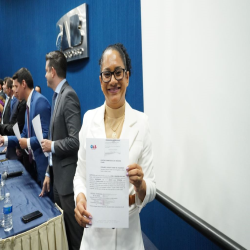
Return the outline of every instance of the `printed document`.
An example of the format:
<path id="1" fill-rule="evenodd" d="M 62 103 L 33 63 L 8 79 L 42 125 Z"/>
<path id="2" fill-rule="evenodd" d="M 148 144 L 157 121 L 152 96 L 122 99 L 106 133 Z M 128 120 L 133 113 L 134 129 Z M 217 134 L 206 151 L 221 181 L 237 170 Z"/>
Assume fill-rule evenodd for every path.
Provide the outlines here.
<path id="1" fill-rule="evenodd" d="M 129 140 L 104 139 L 88 138 L 86 140 L 86 157 L 87 201 L 87 209 L 91 214 L 93 218 L 91 227 L 102 228 L 129 228 L 129 179 L 126 175 L 126 168 L 129 162 Z"/>
<path id="2" fill-rule="evenodd" d="M 41 146 L 41 141 L 43 140 L 43 136 L 41 122 L 40 118 L 40 114 L 38 114 L 32 121 L 33 127 L 37 138 Z M 44 154 L 47 158 L 49 154 L 46 152 L 44 152 Z"/>
<path id="3" fill-rule="evenodd" d="M 13 129 L 14 133 L 18 140 L 22 138 L 21 137 L 19 127 L 17 122 L 13 127 Z M 25 149 L 26 154 L 29 154 L 27 150 Z"/>

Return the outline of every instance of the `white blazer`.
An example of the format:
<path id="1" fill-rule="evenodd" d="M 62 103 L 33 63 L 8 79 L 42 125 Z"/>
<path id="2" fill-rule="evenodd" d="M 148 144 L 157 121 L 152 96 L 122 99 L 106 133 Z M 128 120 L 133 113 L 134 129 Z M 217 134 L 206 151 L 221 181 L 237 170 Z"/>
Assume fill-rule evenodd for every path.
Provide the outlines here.
<path id="1" fill-rule="evenodd" d="M 129 229 L 106 229 L 88 228 L 84 230 L 81 246 L 81 250 L 85 249 L 92 250 L 102 249 L 115 250 L 129 249 L 142 250 L 144 249 L 141 232 L 139 213 L 144 206 L 155 198 L 156 191 L 155 176 L 153 169 L 153 157 L 148 120 L 147 116 L 143 113 L 132 109 L 126 101 L 125 112 L 125 118 L 121 134 L 120 139 L 129 139 L 129 164 L 136 163 L 142 167 L 144 174 L 144 179 L 146 183 L 146 195 L 142 203 L 136 194 L 135 204 L 129 207 Z M 86 138 L 106 138 L 105 127 L 104 122 L 105 104 L 100 107 L 89 111 L 84 115 L 82 127 L 79 134 L 80 146 L 78 153 L 78 158 L 77 167 L 74 179 L 74 193 L 75 201 L 78 194 L 82 193 L 86 195 Z M 134 187 L 131 183 L 129 189 L 129 194 L 135 194 Z"/>

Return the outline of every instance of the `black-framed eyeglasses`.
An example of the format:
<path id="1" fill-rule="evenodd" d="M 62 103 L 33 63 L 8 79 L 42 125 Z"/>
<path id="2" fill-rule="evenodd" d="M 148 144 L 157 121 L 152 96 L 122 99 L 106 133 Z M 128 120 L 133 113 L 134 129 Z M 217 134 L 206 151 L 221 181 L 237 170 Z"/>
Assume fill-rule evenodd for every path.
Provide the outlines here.
<path id="1" fill-rule="evenodd" d="M 106 83 L 110 82 L 112 77 L 113 74 L 115 78 L 118 81 L 123 79 L 124 77 L 124 72 L 126 72 L 126 70 L 122 68 L 119 68 L 112 72 L 110 71 L 104 71 L 100 73 L 102 81 Z"/>

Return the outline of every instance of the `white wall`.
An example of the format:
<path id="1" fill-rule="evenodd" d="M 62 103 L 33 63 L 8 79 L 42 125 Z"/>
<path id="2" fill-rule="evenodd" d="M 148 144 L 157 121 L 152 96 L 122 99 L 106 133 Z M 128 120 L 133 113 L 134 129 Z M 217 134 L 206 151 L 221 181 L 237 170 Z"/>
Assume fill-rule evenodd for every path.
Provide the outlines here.
<path id="1" fill-rule="evenodd" d="M 141 0 L 144 98 L 144 111 L 149 116 L 152 133 L 154 150 L 155 169 L 157 180 L 157 188 L 226 235 L 246 248 L 250 248 L 249 232 L 250 228 L 250 106 L 250 1 L 246 0 L 191 0 L 153 1 Z"/>

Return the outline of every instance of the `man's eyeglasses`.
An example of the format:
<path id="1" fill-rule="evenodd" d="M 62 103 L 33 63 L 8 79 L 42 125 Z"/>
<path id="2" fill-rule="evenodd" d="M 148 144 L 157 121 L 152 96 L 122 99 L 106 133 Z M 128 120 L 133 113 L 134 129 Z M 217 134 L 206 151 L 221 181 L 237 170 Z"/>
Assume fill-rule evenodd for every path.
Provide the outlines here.
<path id="1" fill-rule="evenodd" d="M 126 70 L 122 68 L 119 68 L 112 72 L 110 71 L 104 71 L 100 73 L 101 77 L 103 82 L 108 83 L 111 81 L 112 75 L 114 75 L 115 79 L 118 81 L 123 79 L 124 77 L 124 72 L 126 72 Z"/>

